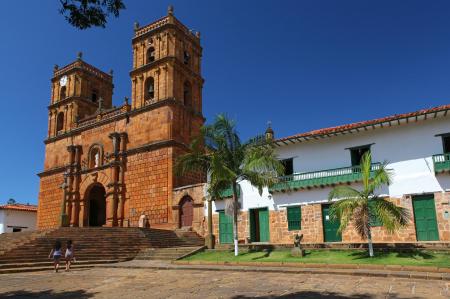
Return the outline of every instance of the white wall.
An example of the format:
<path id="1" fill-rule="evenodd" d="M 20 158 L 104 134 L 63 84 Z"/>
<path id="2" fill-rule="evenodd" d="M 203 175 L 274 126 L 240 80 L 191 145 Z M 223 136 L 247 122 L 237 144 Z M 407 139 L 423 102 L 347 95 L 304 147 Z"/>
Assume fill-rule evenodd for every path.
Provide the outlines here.
<path id="1" fill-rule="evenodd" d="M 442 153 L 442 138 L 434 135 L 450 132 L 450 116 L 442 118 L 422 121 L 390 127 L 310 141 L 278 147 L 277 151 L 280 159 L 294 158 L 294 172 L 309 172 L 351 166 L 350 151 L 345 148 L 371 144 L 372 162 L 389 161 L 388 168 L 393 170 L 394 175 L 392 184 L 376 191 L 379 194 L 384 194 L 394 197 L 400 197 L 407 194 L 433 193 L 450 189 L 450 178 L 449 174 L 435 175 L 431 155 Z M 271 196 L 266 188 L 261 197 L 257 189 L 252 187 L 247 181 L 240 184 L 242 190 L 240 199 L 242 208 L 245 212 L 248 208 L 267 207 L 272 210 L 288 205 L 321 202 L 326 202 L 330 191 L 332 187 L 318 188 L 283 193 L 277 192 Z M 224 201 L 218 201 L 212 205 L 214 211 L 224 209 Z M 359 184 L 352 184 L 353 187 L 358 188 Z"/>
<path id="2" fill-rule="evenodd" d="M 28 227 L 26 228 L 22 228 L 22 231 L 28 231 L 36 229 L 36 225 L 37 213 L 35 212 L 22 211 L 10 210 L 0 210 L 0 233 L 11 232 L 13 231 L 13 227 Z"/>
<path id="3" fill-rule="evenodd" d="M 0 234 L 4 233 L 5 231 L 5 227 L 4 223 L 5 215 L 4 210 L 0 210 Z"/>

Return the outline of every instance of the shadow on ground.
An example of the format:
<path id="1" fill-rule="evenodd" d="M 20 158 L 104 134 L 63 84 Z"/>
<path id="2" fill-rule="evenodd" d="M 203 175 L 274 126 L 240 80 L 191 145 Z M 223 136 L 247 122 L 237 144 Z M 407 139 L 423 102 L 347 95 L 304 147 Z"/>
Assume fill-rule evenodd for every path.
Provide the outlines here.
<path id="1" fill-rule="evenodd" d="M 25 291 L 19 290 L 15 291 L 0 293 L 0 299 L 7 298 L 50 298 L 54 299 L 65 298 L 70 298 L 85 299 L 94 297 L 95 293 L 90 293 L 83 290 L 67 291 L 62 291 L 60 292 L 52 290 L 36 291 Z"/>
<path id="2" fill-rule="evenodd" d="M 252 298 L 263 299 L 289 299 L 293 298 L 310 299 L 366 299 L 379 298 L 379 296 L 375 296 L 370 294 L 358 294 L 346 295 L 333 292 L 326 292 L 304 291 L 299 291 L 301 292 L 296 292 L 279 296 L 242 296 L 240 295 L 232 297 L 234 299 L 248 299 Z M 400 297 L 394 294 L 389 294 L 389 298 L 396 299 L 401 299 L 405 298 L 412 299 L 417 299 L 420 297 Z"/>
<path id="3" fill-rule="evenodd" d="M 396 256 L 396 257 L 400 258 L 425 259 L 431 259 L 435 258 L 435 256 L 427 252 L 415 249 L 413 250 L 408 250 L 395 252 Z M 355 252 L 350 255 L 354 257 L 354 259 L 362 259 L 369 258 L 367 251 L 362 251 L 360 252 Z M 375 251 L 374 256 L 374 258 L 384 258 L 392 254 L 392 251 Z"/>

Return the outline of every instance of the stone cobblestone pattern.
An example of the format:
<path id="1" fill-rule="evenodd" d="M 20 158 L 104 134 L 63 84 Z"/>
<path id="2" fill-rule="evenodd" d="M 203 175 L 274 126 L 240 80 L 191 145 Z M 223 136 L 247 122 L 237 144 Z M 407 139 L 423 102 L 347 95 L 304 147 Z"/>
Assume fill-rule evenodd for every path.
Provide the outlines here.
<path id="1" fill-rule="evenodd" d="M 366 298 L 370 299 L 381 298 L 428 298 L 449 298 L 449 282 L 432 280 L 352 276 L 340 275 L 277 273 L 230 271 L 176 270 L 132 269 L 107 269 L 107 276 L 104 269 L 96 268 L 95 269 L 56 274 L 51 272 L 24 273 L 0 275 L 0 297 L 9 298 L 152 298 L 302 298 Z"/>

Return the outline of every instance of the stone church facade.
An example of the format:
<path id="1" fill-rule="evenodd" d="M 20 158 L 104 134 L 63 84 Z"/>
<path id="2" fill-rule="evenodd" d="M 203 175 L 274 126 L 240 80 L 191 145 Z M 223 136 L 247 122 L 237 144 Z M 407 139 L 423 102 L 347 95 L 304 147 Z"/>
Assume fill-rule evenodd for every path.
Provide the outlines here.
<path id="1" fill-rule="evenodd" d="M 104 72 L 84 61 L 80 53 L 75 61 L 64 67 L 55 66 L 51 86 L 51 102 L 49 106 L 48 136 L 45 141 L 45 155 L 44 170 L 39 174 L 40 184 L 37 226 L 41 229 L 62 226 L 138 226 L 140 217 L 145 214 L 148 226 L 172 229 L 188 225 L 200 232 L 204 224 L 204 175 L 194 174 L 182 177 L 176 175 L 173 170 L 177 157 L 186 152 L 188 145 L 205 121 L 202 112 L 202 88 L 204 80 L 201 75 L 201 62 L 202 52 L 199 33 L 194 33 L 175 18 L 171 7 L 166 16 L 146 26 L 135 25 L 132 41 L 133 63 L 130 75 L 132 84 L 131 101 L 126 98 L 120 107 L 112 106 L 113 84 L 112 72 Z"/>

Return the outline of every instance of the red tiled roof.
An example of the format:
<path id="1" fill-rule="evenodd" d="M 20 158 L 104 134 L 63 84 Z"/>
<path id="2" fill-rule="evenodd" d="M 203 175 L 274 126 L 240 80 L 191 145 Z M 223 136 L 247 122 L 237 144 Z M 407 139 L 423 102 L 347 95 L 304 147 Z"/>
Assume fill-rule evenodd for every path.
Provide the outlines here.
<path id="1" fill-rule="evenodd" d="M 37 206 L 33 205 L 17 204 L 5 204 L 7 205 L 2 205 L 0 206 L 0 210 L 13 210 L 22 211 L 37 212 Z"/>
<path id="2" fill-rule="evenodd" d="M 423 109 L 415 112 L 406 113 L 402 114 L 398 114 L 381 118 L 365 121 L 348 124 L 332 127 L 315 130 L 286 137 L 280 138 L 275 140 L 275 143 L 283 143 L 284 141 L 310 137 L 312 138 L 327 135 L 345 132 L 369 126 L 372 126 L 399 120 L 412 118 L 425 115 L 442 112 L 443 110 L 447 115 L 446 111 L 450 110 L 450 104 L 444 105 L 427 109 Z"/>

